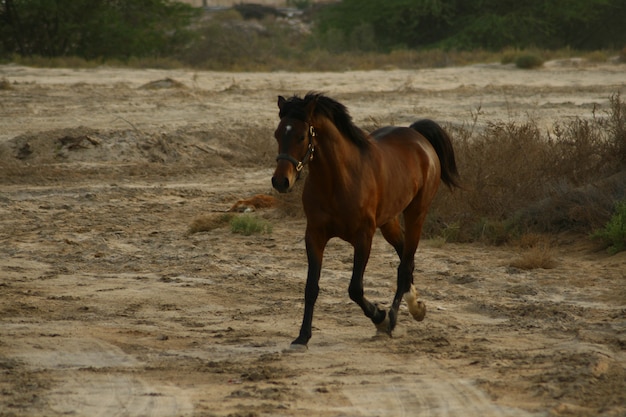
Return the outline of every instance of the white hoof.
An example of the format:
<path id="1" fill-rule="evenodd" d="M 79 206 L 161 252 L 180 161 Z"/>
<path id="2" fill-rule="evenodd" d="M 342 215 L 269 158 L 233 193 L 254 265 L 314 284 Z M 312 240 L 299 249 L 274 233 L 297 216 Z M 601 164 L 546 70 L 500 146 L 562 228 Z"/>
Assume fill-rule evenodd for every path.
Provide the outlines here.
<path id="1" fill-rule="evenodd" d="M 408 307 L 410 313 L 416 321 L 421 321 L 424 319 L 426 312 L 426 308 L 425 303 L 421 301 L 417 301 L 419 294 L 414 285 L 411 285 L 410 290 L 404 294 L 404 299 L 407 303 Z"/>
<path id="2" fill-rule="evenodd" d="M 409 309 L 410 312 L 413 317 L 416 321 L 421 321 L 425 318 L 426 310 L 426 306 L 424 302 L 420 301 L 419 301 L 415 304 L 417 304 L 413 309 Z"/>

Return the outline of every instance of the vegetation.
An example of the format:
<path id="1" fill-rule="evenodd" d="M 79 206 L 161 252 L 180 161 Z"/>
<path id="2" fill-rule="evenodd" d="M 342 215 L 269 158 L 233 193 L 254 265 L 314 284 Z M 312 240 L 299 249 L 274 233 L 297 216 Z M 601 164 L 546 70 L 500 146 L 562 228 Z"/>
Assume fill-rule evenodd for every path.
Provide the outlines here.
<path id="1" fill-rule="evenodd" d="M 507 47 L 527 48 L 537 47 L 550 49 L 568 47 L 583 49 L 619 48 L 626 44 L 626 34 L 623 30 L 623 22 L 626 18 L 626 4 L 620 0 L 530 0 L 523 2 L 508 0 L 483 0 L 470 2 L 458 0 L 344 0 L 323 10 L 318 19 L 318 31 L 326 37 L 328 47 L 353 49 L 356 44 L 364 50 L 390 50 L 396 48 L 425 48 L 440 47 L 460 49 L 484 48 L 498 50 Z"/>
<path id="2" fill-rule="evenodd" d="M 614 254 L 618 252 L 626 250 L 626 200 L 617 202 L 614 213 L 606 225 L 601 229 L 596 231 L 592 236 L 603 241 L 607 245 L 609 253 Z"/>
<path id="3" fill-rule="evenodd" d="M 530 69 L 542 66 L 544 61 L 536 55 L 532 54 L 522 54 L 516 58 L 515 63 L 516 67 L 523 69 Z"/>
<path id="4" fill-rule="evenodd" d="M 272 225 L 267 221 L 251 214 L 244 214 L 242 215 L 233 217 L 230 222 L 232 232 L 248 236 L 253 234 L 268 233 L 272 233 Z"/>
<path id="5" fill-rule="evenodd" d="M 193 220 L 188 229 L 187 234 L 190 235 L 196 233 L 204 232 L 208 232 L 213 230 L 224 226 L 230 224 L 230 223 L 234 217 L 232 213 L 225 213 L 218 215 L 207 215 L 201 216 Z"/>
<path id="6" fill-rule="evenodd" d="M 247 13 L 242 6 L 216 13 L 204 13 L 174 0 L 139 0 L 128 2 L 113 0 L 0 0 L 0 59 L 43 65 L 98 65 L 102 63 L 158 67 L 191 66 L 206 69 L 233 70 L 342 70 L 350 68 L 367 69 L 394 66 L 408 68 L 459 65 L 480 61 L 501 59 L 497 56 L 515 50 L 518 67 L 532 68 L 556 55 L 571 54 L 575 51 L 623 51 L 626 37 L 622 22 L 626 20 L 626 3 L 620 0 L 532 0 L 525 2 L 490 0 L 467 2 L 456 0 L 346 0 L 321 7 L 312 7 L 309 0 L 291 0 L 291 4 L 306 11 L 301 19 L 286 18 L 277 12 Z"/>
<path id="7" fill-rule="evenodd" d="M 191 235 L 196 233 L 207 232 L 229 225 L 232 233 L 242 234 L 246 236 L 254 234 L 271 233 L 273 228 L 270 222 L 251 214 L 234 215 L 233 213 L 225 213 L 217 215 L 207 215 L 201 216 L 193 220 L 188 229 L 187 234 Z"/>
<path id="8" fill-rule="evenodd" d="M 529 233 L 559 233 L 565 231 L 588 233 L 605 225 L 610 219 L 615 202 L 626 197 L 626 104 L 617 93 L 611 97 L 611 109 L 604 115 L 597 115 L 591 120 L 575 120 L 566 123 L 556 122 L 549 133 L 545 133 L 532 120 L 524 123 L 488 123 L 485 128 L 477 128 L 478 111 L 473 125 L 452 128 L 455 149 L 464 189 L 453 193 L 440 191 L 430 212 L 425 229 L 426 236 L 443 236 L 449 241 L 480 241 L 497 244 L 513 241 Z M 612 240 L 619 240 L 619 225 L 610 224 L 603 234 Z"/>
<path id="9" fill-rule="evenodd" d="M 553 251 L 549 246 L 543 245 L 537 245 L 525 250 L 520 256 L 519 258 L 512 260 L 509 264 L 509 266 L 516 268 L 527 270 L 540 268 L 543 269 L 551 269 L 556 267 L 557 263 Z"/>
<path id="10" fill-rule="evenodd" d="M 183 45 L 188 44 L 192 38 L 192 33 L 189 28 L 192 18 L 198 15 L 198 11 L 182 3 L 170 0 L 139 0 L 129 1 L 103 0 L 0 0 L 0 55 L 41 56 L 45 57 L 76 56 L 85 59 L 127 59 L 131 57 L 158 56 L 172 55 Z"/>

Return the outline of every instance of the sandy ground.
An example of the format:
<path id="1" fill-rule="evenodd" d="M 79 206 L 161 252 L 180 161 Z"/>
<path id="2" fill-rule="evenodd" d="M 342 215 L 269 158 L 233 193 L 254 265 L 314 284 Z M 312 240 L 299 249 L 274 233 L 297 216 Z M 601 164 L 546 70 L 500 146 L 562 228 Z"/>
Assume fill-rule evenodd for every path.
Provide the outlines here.
<path id="1" fill-rule="evenodd" d="M 200 216 L 217 216 L 239 199 L 270 192 L 275 149 L 271 134 L 277 123 L 276 95 L 322 91 L 346 104 L 359 125 L 407 124 L 422 116 L 450 124 L 497 121 L 523 121 L 531 117 L 549 127 L 556 121 L 604 114 L 611 94 L 626 91 L 626 66 L 561 61 L 531 72 L 494 64 L 429 70 L 328 73 L 227 73 L 100 68 L 84 70 L 0 67 L 0 158 L 0 391 L 0 416 L 464 416 L 626 416 L 626 256 L 594 251 L 583 236 L 560 237 L 555 269 L 519 270 L 508 265 L 523 253 L 520 248 L 446 244 L 424 241 L 418 252 L 416 283 L 429 310 L 424 322 L 414 322 L 403 306 L 395 338 L 375 336 L 375 329 L 346 295 L 353 251 L 341 241 L 331 241 L 326 253 L 312 338 L 307 353 L 293 353 L 288 346 L 299 330 L 306 265 L 303 238 L 304 220 L 274 208 L 256 212 L 273 225 L 272 233 L 247 236 L 232 233 L 228 226 L 188 235 L 188 226 Z M 384 305 L 392 299 L 397 261 L 392 249 L 377 235 L 366 275 L 366 295 Z M 168 78 L 175 81 L 147 84 Z"/>

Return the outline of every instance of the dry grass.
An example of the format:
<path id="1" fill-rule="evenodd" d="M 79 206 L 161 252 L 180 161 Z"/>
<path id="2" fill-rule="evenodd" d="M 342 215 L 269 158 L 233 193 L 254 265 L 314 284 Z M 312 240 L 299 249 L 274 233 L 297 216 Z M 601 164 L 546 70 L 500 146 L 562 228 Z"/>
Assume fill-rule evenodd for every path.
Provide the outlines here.
<path id="1" fill-rule="evenodd" d="M 482 130 L 472 127 L 450 128 L 454 138 L 455 151 L 464 189 L 453 193 L 441 191 L 433 204 L 425 230 L 427 236 L 447 236 L 450 241 L 450 229 L 456 227 L 458 241 L 481 241 L 498 244 L 508 242 L 529 231 L 556 233 L 567 230 L 588 233 L 608 221 L 615 201 L 626 197 L 626 104 L 617 94 L 611 98 L 611 110 L 590 120 L 576 120 L 566 123 L 556 123 L 549 137 L 532 120 L 523 124 L 510 123 L 489 124 Z"/>
<path id="2" fill-rule="evenodd" d="M 539 245 L 526 249 L 521 253 L 520 257 L 511 261 L 509 266 L 525 270 L 538 269 L 550 269 L 555 268 L 558 264 L 553 251 L 549 246 L 542 245 Z"/>
<path id="3" fill-rule="evenodd" d="M 235 215 L 228 213 L 216 213 L 212 214 L 200 216 L 194 219 L 188 228 L 187 233 L 189 235 L 202 232 L 209 232 L 218 228 L 228 225 L 231 221 Z"/>
<path id="4" fill-rule="evenodd" d="M 12 90 L 13 88 L 13 87 L 9 81 L 5 78 L 4 77 L 0 79 L 0 90 Z"/>
<path id="5" fill-rule="evenodd" d="M 550 269 L 555 268 L 558 264 L 555 252 L 552 247 L 552 242 L 553 238 L 548 235 L 530 232 L 524 234 L 515 242 L 520 251 L 520 255 L 509 263 L 509 266 L 521 269 L 528 270 L 541 268 L 542 269 Z"/>

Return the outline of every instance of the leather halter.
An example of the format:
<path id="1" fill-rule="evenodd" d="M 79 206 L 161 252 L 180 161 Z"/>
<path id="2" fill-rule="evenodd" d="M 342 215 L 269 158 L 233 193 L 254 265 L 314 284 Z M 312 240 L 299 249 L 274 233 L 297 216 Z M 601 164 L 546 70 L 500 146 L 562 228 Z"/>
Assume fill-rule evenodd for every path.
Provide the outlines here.
<path id="1" fill-rule="evenodd" d="M 276 162 L 282 159 L 290 161 L 294 166 L 297 172 L 299 173 L 307 163 L 313 159 L 315 150 L 312 138 L 316 137 L 316 132 L 313 126 L 309 124 L 309 133 L 308 137 L 309 141 L 307 151 L 301 161 L 299 161 L 290 155 L 285 153 L 280 153 L 276 158 Z"/>

